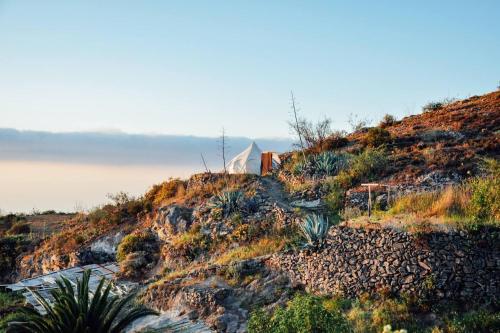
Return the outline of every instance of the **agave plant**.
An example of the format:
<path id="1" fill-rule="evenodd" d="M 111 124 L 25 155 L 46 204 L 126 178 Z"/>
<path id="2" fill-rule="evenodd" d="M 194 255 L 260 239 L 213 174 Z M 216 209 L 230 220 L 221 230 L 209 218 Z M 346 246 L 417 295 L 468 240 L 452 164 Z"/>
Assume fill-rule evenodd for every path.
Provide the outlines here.
<path id="1" fill-rule="evenodd" d="M 347 166 L 347 161 L 346 156 L 327 151 L 320 154 L 315 157 L 314 162 L 316 174 L 317 173 L 321 175 L 331 176 L 336 174 Z"/>
<path id="2" fill-rule="evenodd" d="M 211 207 L 219 209 L 222 211 L 224 217 L 227 217 L 233 213 L 238 211 L 241 204 L 243 200 L 243 194 L 239 191 L 225 191 L 213 197 Z"/>
<path id="3" fill-rule="evenodd" d="M 324 242 L 326 238 L 330 225 L 328 219 L 321 215 L 311 214 L 306 216 L 304 220 L 299 225 L 300 229 L 307 241 L 307 245 L 315 247 L 321 246 Z"/>
<path id="4" fill-rule="evenodd" d="M 131 323 L 137 319 L 150 315 L 159 315 L 154 311 L 141 306 L 131 305 L 135 295 L 131 294 L 121 299 L 110 295 L 111 287 L 109 282 L 105 288 L 105 278 L 102 279 L 92 297 L 89 290 L 90 269 L 84 272 L 82 280 L 77 282 L 77 288 L 76 293 L 70 281 L 64 277 L 60 280 L 56 281 L 59 289 L 55 289 L 51 293 L 54 301 L 51 306 L 38 292 L 34 291 L 34 295 L 46 312 L 45 316 L 28 307 L 21 309 L 25 320 L 10 323 L 6 332 L 27 333 L 65 333 L 69 332 L 76 333 L 120 333 Z"/>

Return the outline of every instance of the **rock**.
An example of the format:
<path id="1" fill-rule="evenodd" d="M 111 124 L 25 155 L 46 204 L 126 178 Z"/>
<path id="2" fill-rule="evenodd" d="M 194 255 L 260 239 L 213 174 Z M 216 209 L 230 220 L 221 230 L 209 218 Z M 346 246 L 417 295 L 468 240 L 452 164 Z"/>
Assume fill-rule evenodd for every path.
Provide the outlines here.
<path id="1" fill-rule="evenodd" d="M 155 220 L 153 224 L 153 228 L 157 233 L 159 238 L 163 240 L 169 239 L 173 235 L 174 235 L 188 231 L 192 223 L 192 219 L 193 211 L 192 209 L 176 205 L 171 205 L 173 206 L 168 206 L 158 209 L 157 215 Z"/>

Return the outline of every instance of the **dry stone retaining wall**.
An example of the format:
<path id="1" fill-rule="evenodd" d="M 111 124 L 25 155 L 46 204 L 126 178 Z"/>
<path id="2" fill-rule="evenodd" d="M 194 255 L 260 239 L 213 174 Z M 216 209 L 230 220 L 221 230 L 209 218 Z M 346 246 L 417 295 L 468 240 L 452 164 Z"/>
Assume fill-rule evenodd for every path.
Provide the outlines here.
<path id="1" fill-rule="evenodd" d="M 438 299 L 468 299 L 499 300 L 500 292 L 500 255 L 499 232 L 495 231 L 472 235 L 464 232 L 442 233 L 434 233 L 417 236 L 408 233 L 387 229 L 356 229 L 344 227 L 336 227 L 331 230 L 325 245 L 317 251 L 309 250 L 291 251 L 273 256 L 267 263 L 287 273 L 294 283 L 303 285 L 310 291 L 322 294 L 339 294 L 352 297 L 365 293 L 375 294 L 382 291 L 397 294 L 407 293 L 422 297 L 430 297 Z"/>

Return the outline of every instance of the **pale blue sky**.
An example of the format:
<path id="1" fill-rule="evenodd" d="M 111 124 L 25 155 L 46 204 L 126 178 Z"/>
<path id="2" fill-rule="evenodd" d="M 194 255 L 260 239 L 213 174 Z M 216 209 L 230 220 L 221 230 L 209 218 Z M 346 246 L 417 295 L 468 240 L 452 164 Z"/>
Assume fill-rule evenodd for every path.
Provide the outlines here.
<path id="1" fill-rule="evenodd" d="M 0 1 L 0 127 L 55 131 L 114 130 L 136 133 L 187 134 L 216 137 L 224 124 L 229 135 L 255 137 L 288 136 L 286 121 L 289 116 L 289 91 L 293 88 L 304 114 L 313 119 L 329 115 L 337 128 L 347 128 L 348 114 L 353 113 L 376 120 L 386 113 L 402 116 L 419 111 L 421 106 L 430 100 L 446 97 L 464 97 L 494 90 L 500 79 L 500 1 L 185 1 Z"/>

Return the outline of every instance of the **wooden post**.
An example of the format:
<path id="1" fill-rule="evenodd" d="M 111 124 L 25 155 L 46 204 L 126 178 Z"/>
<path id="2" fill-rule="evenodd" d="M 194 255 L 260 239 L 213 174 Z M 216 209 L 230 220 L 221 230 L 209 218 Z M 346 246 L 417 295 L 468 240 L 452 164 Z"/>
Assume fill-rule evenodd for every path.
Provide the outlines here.
<path id="1" fill-rule="evenodd" d="M 387 209 L 388 209 L 390 205 L 390 201 L 391 197 L 390 196 L 391 194 L 390 189 L 390 185 L 387 185 L 387 190 L 388 194 L 387 201 Z"/>
<path id="2" fill-rule="evenodd" d="M 368 185 L 368 217 L 371 217 L 371 187 L 372 186 Z"/>
<path id="3" fill-rule="evenodd" d="M 376 183 L 369 183 L 365 184 L 361 184 L 361 186 L 367 186 L 368 188 L 368 216 L 371 217 L 372 202 L 371 197 L 371 186 L 375 186 L 375 187 L 379 186 L 383 186 L 383 185 Z"/>

